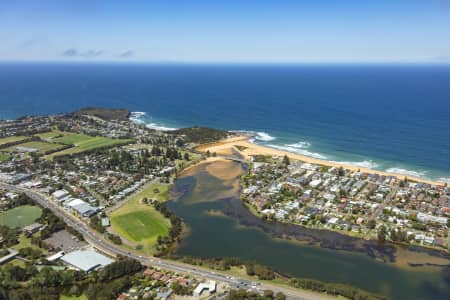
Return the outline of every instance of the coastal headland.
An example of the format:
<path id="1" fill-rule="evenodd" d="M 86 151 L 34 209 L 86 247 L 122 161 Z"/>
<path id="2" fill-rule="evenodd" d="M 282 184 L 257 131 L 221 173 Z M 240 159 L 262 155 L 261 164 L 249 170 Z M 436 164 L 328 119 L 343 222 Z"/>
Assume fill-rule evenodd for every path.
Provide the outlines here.
<path id="1" fill-rule="evenodd" d="M 216 153 L 220 155 L 230 155 L 231 150 L 238 151 L 246 160 L 253 156 L 261 155 L 266 156 L 277 156 L 281 157 L 286 156 L 292 159 L 302 161 L 308 163 L 332 167 L 343 168 L 354 172 L 359 171 L 365 173 L 377 174 L 383 176 L 393 176 L 401 180 L 403 180 L 406 176 L 408 180 L 425 183 L 438 186 L 444 186 L 446 183 L 426 179 L 418 177 L 395 173 L 388 172 L 341 163 L 320 159 L 314 158 L 307 156 L 260 145 L 250 142 L 251 136 L 245 135 L 240 135 L 225 139 L 220 141 L 199 146 L 197 150 L 204 152 Z"/>

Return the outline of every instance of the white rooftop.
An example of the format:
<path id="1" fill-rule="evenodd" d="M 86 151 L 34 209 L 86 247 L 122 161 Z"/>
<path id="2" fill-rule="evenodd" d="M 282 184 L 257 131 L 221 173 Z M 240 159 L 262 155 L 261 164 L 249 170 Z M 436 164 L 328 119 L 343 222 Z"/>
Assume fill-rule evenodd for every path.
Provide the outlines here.
<path id="1" fill-rule="evenodd" d="M 61 260 L 70 265 L 74 267 L 83 271 L 88 272 L 96 269 L 101 268 L 110 264 L 114 261 L 113 260 L 103 255 L 91 250 L 78 250 L 67 254 L 62 257 Z"/>

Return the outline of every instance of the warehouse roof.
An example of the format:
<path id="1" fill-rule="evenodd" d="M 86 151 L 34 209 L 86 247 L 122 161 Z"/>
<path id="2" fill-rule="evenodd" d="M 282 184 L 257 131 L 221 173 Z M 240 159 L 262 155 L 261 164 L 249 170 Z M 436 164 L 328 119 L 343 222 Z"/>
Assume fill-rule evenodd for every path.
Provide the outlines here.
<path id="1" fill-rule="evenodd" d="M 113 260 L 103 255 L 91 250 L 78 250 L 67 254 L 62 257 L 61 260 L 70 265 L 82 271 L 89 272 L 98 268 L 101 268 L 112 263 Z"/>

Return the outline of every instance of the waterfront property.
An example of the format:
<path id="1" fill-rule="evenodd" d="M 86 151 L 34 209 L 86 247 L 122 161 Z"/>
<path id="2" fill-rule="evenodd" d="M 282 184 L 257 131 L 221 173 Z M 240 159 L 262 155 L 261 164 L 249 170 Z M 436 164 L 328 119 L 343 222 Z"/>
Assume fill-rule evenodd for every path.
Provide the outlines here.
<path id="1" fill-rule="evenodd" d="M 376 241 L 372 242 L 343 235 L 331 231 L 304 228 L 297 225 L 280 223 L 275 221 L 266 222 L 252 215 L 243 205 L 238 190 L 234 192 L 234 197 L 222 198 L 218 197 L 211 201 L 209 190 L 217 190 L 220 194 L 224 189 L 233 190 L 235 183 L 245 171 L 244 168 L 234 179 L 218 180 L 215 172 L 209 173 L 216 168 L 207 167 L 212 163 L 204 163 L 190 169 L 179 177 L 174 184 L 174 195 L 179 195 L 167 204 L 190 227 L 190 234 L 181 241 L 177 251 L 178 255 L 210 258 L 217 257 L 237 257 L 245 261 L 250 261 L 269 266 L 278 271 L 292 276 L 315 279 L 328 282 L 345 283 L 375 293 L 379 293 L 390 299 L 436 299 L 450 296 L 450 291 L 445 281 L 444 269 L 440 267 L 410 267 L 408 262 L 420 261 L 424 263 L 438 261 L 442 259 L 425 252 L 408 251 L 408 249 L 393 247 L 389 245 L 380 248 Z M 230 161 L 226 164 L 221 164 L 220 172 L 226 172 L 227 167 L 234 168 L 236 163 Z M 402 266 L 395 263 L 396 259 L 407 262 Z M 220 212 L 216 214 L 205 213 L 212 210 Z"/>

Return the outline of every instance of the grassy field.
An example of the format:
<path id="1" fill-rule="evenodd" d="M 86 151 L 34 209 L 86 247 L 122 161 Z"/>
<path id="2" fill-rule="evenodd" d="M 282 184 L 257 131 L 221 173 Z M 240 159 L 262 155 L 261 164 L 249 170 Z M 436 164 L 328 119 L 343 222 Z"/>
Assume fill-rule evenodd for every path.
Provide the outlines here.
<path id="1" fill-rule="evenodd" d="M 66 133 L 64 133 L 64 136 L 53 139 L 54 143 L 55 142 L 61 143 L 69 145 L 73 144 L 76 145 L 81 144 L 94 138 L 90 136 L 82 134 Z"/>
<path id="2" fill-rule="evenodd" d="M 6 144 L 14 142 L 16 142 L 27 139 L 29 137 L 23 136 L 11 136 L 13 137 L 8 137 L 0 138 L 0 146 Z"/>
<path id="3" fill-rule="evenodd" d="M 4 162 L 9 160 L 9 156 L 10 155 L 6 154 L 0 152 L 0 162 Z"/>
<path id="4" fill-rule="evenodd" d="M 53 130 L 53 131 L 42 133 L 41 133 L 34 135 L 42 139 L 49 140 L 62 135 L 64 135 L 67 133 L 57 130 Z"/>
<path id="5" fill-rule="evenodd" d="M 129 241 L 135 246 L 142 245 L 142 253 L 150 255 L 154 253 L 158 236 L 163 236 L 167 235 L 170 227 L 170 221 L 164 217 L 150 205 L 141 204 L 141 201 L 144 197 L 156 199 L 162 201 L 167 200 L 167 195 L 169 187 L 168 185 L 153 184 L 146 187 L 144 190 L 133 196 L 123 205 L 111 214 L 111 223 L 113 230 Z M 155 188 L 159 190 L 159 193 L 154 193 Z"/>
<path id="6" fill-rule="evenodd" d="M 17 152 L 16 147 L 21 146 L 19 147 L 23 147 L 37 149 L 39 153 L 43 154 L 47 151 L 52 150 L 57 150 L 63 147 L 62 145 L 45 142 L 35 141 L 31 141 L 33 142 L 29 142 L 14 146 L 4 149 L 5 152 Z"/>
<path id="7" fill-rule="evenodd" d="M 36 219 L 40 217 L 41 213 L 41 209 L 36 206 L 27 205 L 23 205 L 25 206 L 20 206 L 4 212 L 0 212 L 0 225 L 5 225 L 12 228 L 19 227 L 23 227 L 32 224 Z"/>
<path id="8" fill-rule="evenodd" d="M 31 243 L 31 238 L 27 237 L 23 234 L 22 233 L 19 237 L 19 243 L 16 245 L 12 246 L 13 249 L 18 250 L 22 249 L 23 248 L 31 248 L 40 250 L 45 254 L 49 253 L 48 252 L 46 249 L 38 247 L 38 246 Z M 41 233 L 36 233 L 33 235 L 38 235 Z"/>
<path id="9" fill-rule="evenodd" d="M 162 202 L 168 200 L 168 193 L 172 185 L 162 184 L 153 183 L 149 185 L 144 187 L 144 189 L 143 189 L 133 196 L 131 197 L 136 198 L 140 199 L 138 200 L 145 198 L 151 199 L 155 199 Z"/>
<path id="10" fill-rule="evenodd" d="M 85 151 L 92 150 L 97 148 L 106 147 L 117 145 L 128 144 L 133 140 L 127 139 L 115 139 L 103 137 L 93 137 L 85 135 L 79 134 L 72 134 L 63 137 L 54 139 L 53 141 L 66 144 L 74 144 L 75 147 L 54 153 L 50 155 L 46 156 L 46 158 L 52 158 L 56 156 L 81 153 Z"/>

